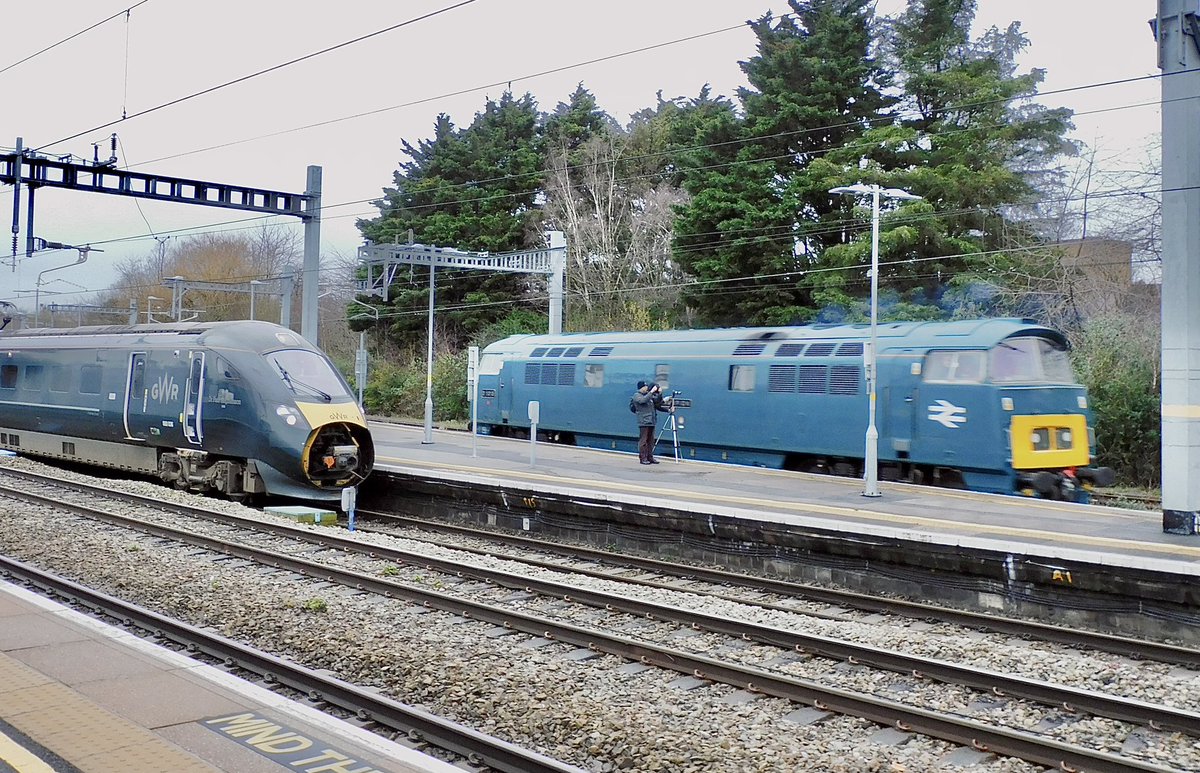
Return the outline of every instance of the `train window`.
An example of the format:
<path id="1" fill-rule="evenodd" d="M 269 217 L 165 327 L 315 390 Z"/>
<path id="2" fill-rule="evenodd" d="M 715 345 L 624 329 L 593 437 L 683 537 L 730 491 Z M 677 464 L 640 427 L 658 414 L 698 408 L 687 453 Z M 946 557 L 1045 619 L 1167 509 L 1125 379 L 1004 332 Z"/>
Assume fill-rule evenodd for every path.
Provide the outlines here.
<path id="1" fill-rule="evenodd" d="M 656 364 L 654 376 L 654 381 L 664 393 L 670 386 L 670 366 L 666 364 Z"/>
<path id="2" fill-rule="evenodd" d="M 998 344 L 991 350 L 990 373 L 992 381 L 1015 383 L 1043 382 L 1072 384 L 1074 380 L 1068 354 L 1065 348 L 1046 339 L 1045 338 L 1010 338 Z"/>
<path id="3" fill-rule="evenodd" d="M 101 378 L 102 370 L 100 365 L 85 365 L 80 369 L 81 377 L 79 390 L 81 394 L 101 394 Z"/>
<path id="4" fill-rule="evenodd" d="M 928 352 L 922 369 L 925 382 L 962 383 L 981 383 L 985 377 L 985 352 L 977 350 L 937 350 Z"/>
<path id="5" fill-rule="evenodd" d="M 1045 339 L 1038 339 L 1038 344 L 1040 351 L 1043 374 L 1046 381 L 1053 383 L 1060 383 L 1071 384 L 1076 383 L 1068 352 L 1065 348 Z"/>
<path id="6" fill-rule="evenodd" d="M 25 370 L 24 379 L 21 386 L 25 389 L 35 391 L 40 391 L 44 385 L 44 369 L 42 365 L 26 365 Z"/>
<path id="7" fill-rule="evenodd" d="M 0 388 L 9 389 L 15 389 L 19 370 L 18 365 L 6 364 L 0 367 Z"/>
<path id="8" fill-rule="evenodd" d="M 240 377 L 236 369 L 230 364 L 226 358 L 217 356 L 215 373 L 218 378 L 225 380 L 240 380 Z"/>
<path id="9" fill-rule="evenodd" d="M 604 383 L 604 366 L 597 364 L 585 364 L 584 386 L 589 387 L 603 387 Z"/>
<path id="10" fill-rule="evenodd" d="M 57 392 L 64 393 L 70 391 L 71 383 L 70 373 L 65 366 L 59 365 L 52 365 L 50 371 L 49 385 L 51 392 Z"/>
<path id="11" fill-rule="evenodd" d="M 728 387 L 730 391 L 745 392 L 750 392 L 754 391 L 755 383 L 755 366 L 751 365 L 731 365 L 729 369 L 729 382 Z"/>
<path id="12" fill-rule="evenodd" d="M 265 356 L 271 367 L 294 393 L 317 396 L 327 400 L 335 396 L 348 398 L 349 392 L 327 359 L 317 352 L 300 349 L 288 349 L 272 352 Z"/>

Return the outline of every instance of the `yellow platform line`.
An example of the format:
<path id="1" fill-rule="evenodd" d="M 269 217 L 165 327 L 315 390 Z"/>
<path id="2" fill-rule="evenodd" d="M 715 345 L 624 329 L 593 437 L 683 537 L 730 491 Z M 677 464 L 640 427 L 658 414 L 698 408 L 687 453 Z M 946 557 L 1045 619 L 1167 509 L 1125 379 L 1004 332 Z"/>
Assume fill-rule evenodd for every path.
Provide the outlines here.
<path id="1" fill-rule="evenodd" d="M 1200 547 L 1154 543 L 1076 534 L 1069 535 L 1026 528 L 967 523 L 854 508 L 807 503 L 793 503 L 784 501 L 741 496 L 731 496 L 708 492 L 691 494 L 677 490 L 672 493 L 675 498 L 703 503 L 718 502 L 733 505 L 756 505 L 769 509 L 781 509 L 805 514 L 814 513 L 928 528 L 952 528 L 970 533 L 1053 541 L 1069 537 L 1073 543 L 1117 549 L 1128 549 L 1133 545 L 1146 552 L 1200 559 Z M 525 471 L 508 470 L 499 472 L 492 472 L 471 466 L 383 457 L 379 459 L 401 466 L 433 468 L 488 475 L 495 477 L 507 476 L 562 485 L 573 485 L 642 494 L 646 493 L 646 486 L 609 481 L 567 478 Z M 1042 505 L 1042 509 L 1055 509 L 1035 500 L 1029 500 L 1031 506 Z"/>
<path id="2" fill-rule="evenodd" d="M 53 768 L 5 733 L 0 732 L 0 760 L 20 773 L 55 773 Z"/>

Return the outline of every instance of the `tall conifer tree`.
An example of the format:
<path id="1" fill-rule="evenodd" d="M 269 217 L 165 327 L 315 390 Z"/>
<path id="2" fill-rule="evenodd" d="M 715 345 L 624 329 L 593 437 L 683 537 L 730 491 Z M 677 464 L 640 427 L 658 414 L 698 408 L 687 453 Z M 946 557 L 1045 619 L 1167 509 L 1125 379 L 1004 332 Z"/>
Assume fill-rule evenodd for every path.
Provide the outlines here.
<path id="1" fill-rule="evenodd" d="M 364 237 L 377 242 L 405 241 L 411 229 L 414 242 L 477 251 L 504 252 L 529 247 L 540 235 L 535 200 L 540 188 L 542 170 L 538 111 L 531 95 L 516 98 L 508 91 L 497 101 L 489 100 L 467 129 L 456 129 L 446 114 L 438 117 L 433 138 L 420 141 L 415 148 L 406 141 L 402 144 L 409 159 L 394 174 L 394 184 L 377 203 L 382 215 L 358 223 Z M 505 317 L 514 300 L 526 296 L 523 275 L 442 270 L 435 277 L 439 327 L 451 342 L 463 343 L 476 329 Z M 428 270 L 404 271 L 402 280 L 389 288 L 389 327 L 396 336 L 423 330 L 428 302 Z"/>

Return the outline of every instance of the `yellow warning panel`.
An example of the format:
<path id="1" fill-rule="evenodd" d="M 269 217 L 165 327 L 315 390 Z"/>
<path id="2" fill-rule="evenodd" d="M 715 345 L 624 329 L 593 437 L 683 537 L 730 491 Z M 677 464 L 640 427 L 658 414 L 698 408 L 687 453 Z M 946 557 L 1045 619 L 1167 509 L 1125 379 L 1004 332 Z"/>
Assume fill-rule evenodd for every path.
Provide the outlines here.
<path id="1" fill-rule="evenodd" d="M 1086 419 L 1083 414 L 1052 414 L 1048 415 L 1018 415 L 1012 417 L 1010 427 L 1011 435 L 1013 467 L 1020 470 L 1039 469 L 1056 469 L 1087 466 L 1090 459 Z"/>

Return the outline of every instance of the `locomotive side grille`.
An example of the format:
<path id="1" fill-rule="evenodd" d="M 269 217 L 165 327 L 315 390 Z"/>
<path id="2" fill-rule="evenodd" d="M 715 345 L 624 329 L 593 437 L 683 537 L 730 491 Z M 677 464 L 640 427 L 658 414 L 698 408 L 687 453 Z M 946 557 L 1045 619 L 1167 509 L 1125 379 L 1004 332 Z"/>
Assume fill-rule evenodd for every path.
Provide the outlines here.
<path id="1" fill-rule="evenodd" d="M 733 356 L 750 356 L 762 354 L 766 347 L 766 343 L 744 343 L 738 345 L 733 352 Z"/>
<path id="2" fill-rule="evenodd" d="M 840 357 L 847 356 L 862 356 L 864 351 L 864 347 L 862 342 L 851 342 L 842 344 L 837 348 L 836 356 Z"/>
<path id="3" fill-rule="evenodd" d="M 578 346 L 574 347 L 571 347 L 566 350 L 563 355 L 565 357 L 578 357 L 581 353 L 584 347 Z"/>
<path id="4" fill-rule="evenodd" d="M 591 349 L 589 356 L 596 357 L 604 357 L 612 353 L 614 347 L 610 346 L 596 346 Z"/>
<path id="5" fill-rule="evenodd" d="M 826 390 L 827 367 L 823 365 L 803 365 L 798 367 L 798 392 L 809 394 L 823 394 Z"/>
<path id="6" fill-rule="evenodd" d="M 830 393 L 840 395 L 859 395 L 859 387 L 861 380 L 861 368 L 857 366 L 834 365 L 831 370 L 830 385 Z"/>
<path id="7" fill-rule="evenodd" d="M 810 345 L 804 356 L 808 357 L 829 356 L 833 351 L 835 347 L 835 343 L 818 343 Z"/>
<path id="8" fill-rule="evenodd" d="M 574 363 L 533 363 L 527 362 L 525 365 L 524 380 L 525 385 L 557 385 L 568 386 L 574 384 L 575 367 Z"/>
<path id="9" fill-rule="evenodd" d="M 783 343 L 778 346 L 775 353 L 775 356 L 780 357 L 792 357 L 799 356 L 804 347 L 804 344 L 792 343 Z"/>
<path id="10" fill-rule="evenodd" d="M 546 347 L 538 347 L 533 349 L 530 355 L 532 357 L 540 357 L 544 356 L 546 351 Z"/>
<path id="11" fill-rule="evenodd" d="M 792 365 L 772 365 L 769 370 L 768 391 L 773 392 L 791 393 L 796 391 L 796 366 Z"/>

